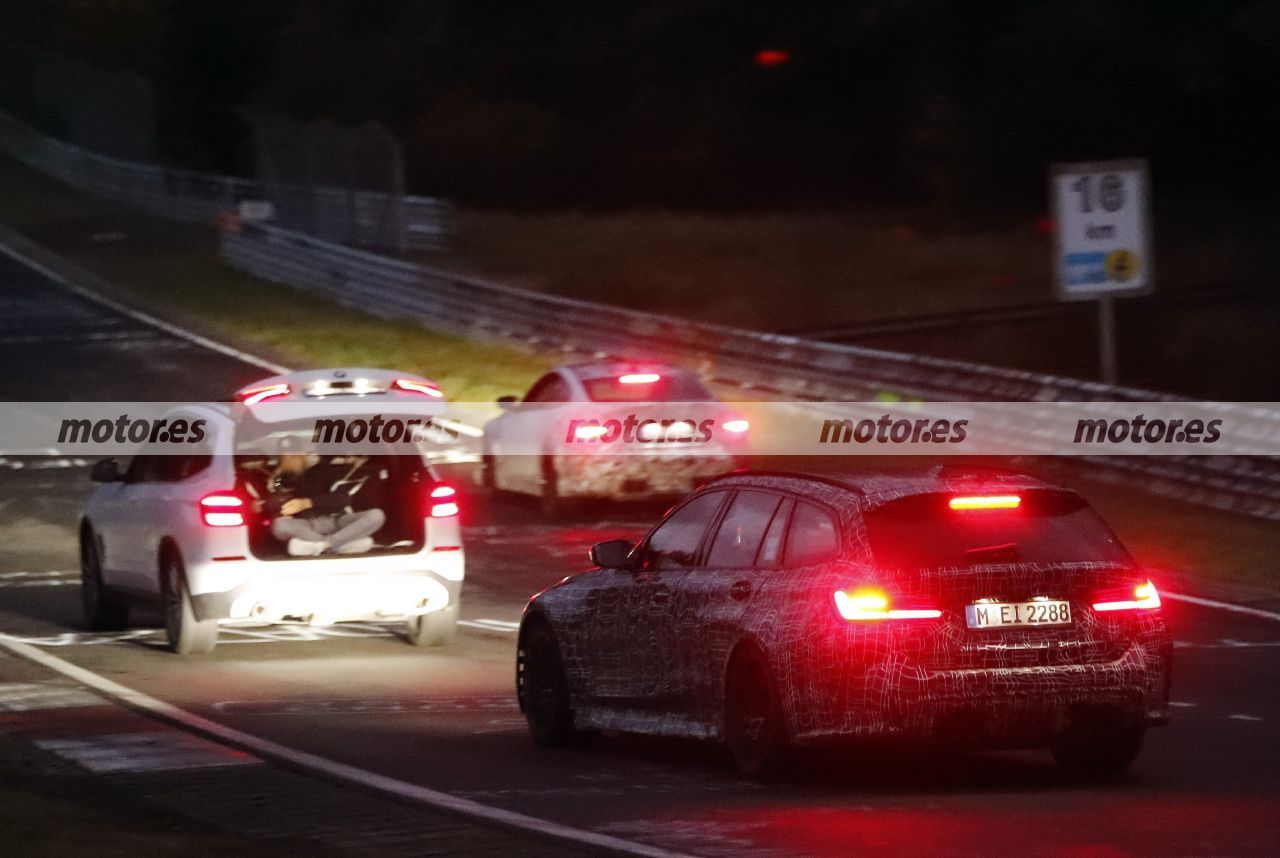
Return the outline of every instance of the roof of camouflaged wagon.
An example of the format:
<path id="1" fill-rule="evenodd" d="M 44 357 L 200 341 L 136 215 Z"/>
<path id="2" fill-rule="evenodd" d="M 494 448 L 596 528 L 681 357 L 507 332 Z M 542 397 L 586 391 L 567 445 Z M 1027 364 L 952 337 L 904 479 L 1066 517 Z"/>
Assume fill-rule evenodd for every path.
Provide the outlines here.
<path id="1" fill-rule="evenodd" d="M 847 470 L 823 471 L 806 469 L 793 471 L 749 470 L 734 471 L 714 479 L 705 486 L 751 485 L 806 494 L 834 506 L 851 505 L 867 511 L 902 498 L 930 494 L 994 494 L 1034 490 L 1064 491 L 1061 485 L 1029 472 L 1002 468 L 944 465 L 925 468 L 905 468 L 901 470 Z"/>

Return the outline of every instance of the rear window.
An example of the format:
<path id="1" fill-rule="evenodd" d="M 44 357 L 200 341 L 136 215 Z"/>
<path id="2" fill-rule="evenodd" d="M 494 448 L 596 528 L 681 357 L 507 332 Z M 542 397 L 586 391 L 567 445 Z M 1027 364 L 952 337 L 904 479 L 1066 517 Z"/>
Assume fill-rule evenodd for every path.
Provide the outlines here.
<path id="1" fill-rule="evenodd" d="M 1131 563 L 1129 555 L 1101 519 L 1079 496 L 1068 492 L 1038 490 L 1018 492 L 1019 506 L 1012 509 L 951 509 L 952 494 L 921 495 L 893 501 L 866 514 L 867 536 L 873 557 L 879 565 L 894 568 L 937 568 L 988 564 L 1104 562 Z"/>
<path id="2" fill-rule="evenodd" d="M 690 402 L 715 401 L 714 397 L 696 377 L 684 372 L 659 372 L 657 381 L 626 382 L 620 381 L 627 375 L 591 378 L 583 381 L 590 400 L 596 402 L 638 402 L 653 401 Z M 635 373 L 636 376 L 646 376 L 648 373 Z"/>

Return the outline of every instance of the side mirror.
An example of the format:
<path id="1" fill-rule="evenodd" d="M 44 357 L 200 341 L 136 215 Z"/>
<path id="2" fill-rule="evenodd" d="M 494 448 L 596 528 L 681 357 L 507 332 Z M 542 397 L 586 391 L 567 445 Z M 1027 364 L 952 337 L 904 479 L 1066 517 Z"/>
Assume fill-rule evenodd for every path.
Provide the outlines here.
<path id="1" fill-rule="evenodd" d="M 98 461 L 95 463 L 90 473 L 90 479 L 94 482 L 100 483 L 119 482 L 123 477 L 115 459 L 109 458 Z"/>
<path id="2" fill-rule="evenodd" d="M 518 401 L 517 397 L 512 395 L 500 396 L 496 401 L 497 404 L 502 411 L 509 411 L 515 406 Z"/>
<path id="3" fill-rule="evenodd" d="M 590 550 L 590 558 L 592 563 L 603 568 L 624 568 L 628 566 L 629 555 L 632 549 L 632 544 L 626 540 L 619 539 L 600 542 L 593 545 Z"/>

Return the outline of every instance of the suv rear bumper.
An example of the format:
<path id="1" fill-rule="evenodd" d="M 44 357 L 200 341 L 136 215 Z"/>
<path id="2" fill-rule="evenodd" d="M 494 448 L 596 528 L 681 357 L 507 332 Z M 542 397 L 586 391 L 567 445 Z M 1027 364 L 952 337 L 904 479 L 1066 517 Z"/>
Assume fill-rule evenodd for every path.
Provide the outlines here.
<path id="1" fill-rule="evenodd" d="M 382 621 L 435 612 L 457 603 L 461 591 L 462 567 L 461 552 L 449 552 L 450 557 L 437 559 L 432 565 L 456 565 L 456 570 L 424 568 L 421 554 L 398 558 L 398 564 L 372 564 L 372 569 L 317 570 L 312 562 L 305 571 L 287 570 L 288 561 L 249 562 L 233 587 L 192 593 L 193 610 L 201 620 L 214 619 L 228 623 L 267 624 L 302 621 L 318 625 L 354 621 Z M 225 581 L 234 570 L 219 568 L 219 577 Z M 406 561 L 416 561 L 417 568 L 404 568 Z M 199 579 L 188 569 L 189 580 Z"/>

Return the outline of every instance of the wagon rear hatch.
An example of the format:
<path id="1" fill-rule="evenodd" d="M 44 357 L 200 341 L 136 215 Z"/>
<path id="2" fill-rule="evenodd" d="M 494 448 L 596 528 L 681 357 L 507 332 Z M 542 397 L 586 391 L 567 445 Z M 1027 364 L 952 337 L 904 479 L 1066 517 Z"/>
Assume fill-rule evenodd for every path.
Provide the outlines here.
<path id="1" fill-rule="evenodd" d="M 1101 633 L 1099 624 L 1092 622 L 1093 605 L 1108 593 L 1129 593 L 1145 581 L 1128 553 L 1100 518 L 1077 493 L 1056 489 L 1030 489 L 1003 493 L 927 493 L 893 500 L 867 513 L 867 534 L 876 565 L 891 575 L 904 598 L 939 609 L 948 628 L 946 645 L 926 654 L 934 666 L 955 668 L 1096 662 L 1113 658 L 1123 644 L 1123 634 Z"/>

